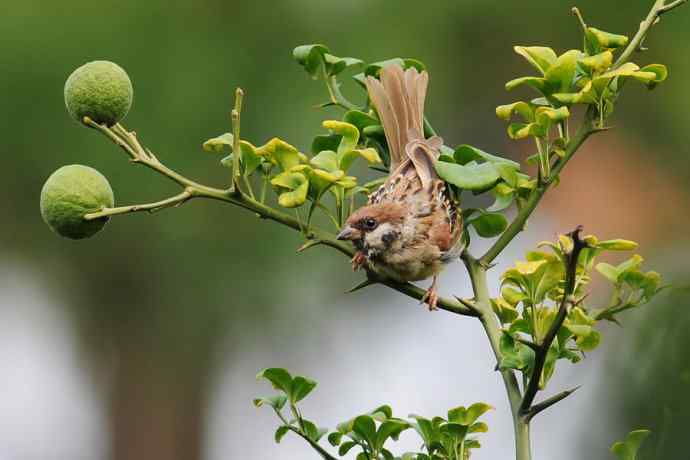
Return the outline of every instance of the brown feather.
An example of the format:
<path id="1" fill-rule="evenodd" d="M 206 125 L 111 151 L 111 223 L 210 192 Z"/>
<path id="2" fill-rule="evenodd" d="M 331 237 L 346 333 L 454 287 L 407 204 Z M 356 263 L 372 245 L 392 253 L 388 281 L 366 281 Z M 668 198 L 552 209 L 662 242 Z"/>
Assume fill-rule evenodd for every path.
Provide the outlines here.
<path id="1" fill-rule="evenodd" d="M 390 175 L 383 185 L 370 195 L 368 205 L 359 209 L 348 218 L 348 226 L 361 229 L 362 237 L 356 245 L 377 267 L 402 280 L 420 280 L 437 274 L 445 262 L 457 256 L 457 245 L 462 233 L 462 222 L 445 183 L 436 173 L 435 164 L 444 140 L 435 136 L 426 140 L 423 133 L 424 108 L 428 82 L 428 74 L 412 68 L 403 71 L 401 67 L 394 65 L 381 70 L 380 81 L 372 77 L 367 77 L 366 84 L 369 94 L 383 126 L 391 155 Z M 375 219 L 376 225 L 368 229 L 366 222 L 369 217 Z"/>

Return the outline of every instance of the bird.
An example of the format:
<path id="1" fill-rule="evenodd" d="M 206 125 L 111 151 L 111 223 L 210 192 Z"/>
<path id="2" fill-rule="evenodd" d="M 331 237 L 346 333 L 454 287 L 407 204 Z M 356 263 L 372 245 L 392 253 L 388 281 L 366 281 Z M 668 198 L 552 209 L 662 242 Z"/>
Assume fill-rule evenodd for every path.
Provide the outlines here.
<path id="1" fill-rule="evenodd" d="M 432 283 L 420 302 L 427 303 L 430 311 L 437 309 L 439 298 L 437 292 L 438 275 L 447 263 L 459 257 L 462 252 L 462 218 L 457 205 L 452 198 L 447 184 L 438 175 L 434 166 L 444 142 L 439 136 L 424 137 L 424 109 L 429 77 L 426 71 L 419 71 L 413 67 L 403 70 L 401 66 L 394 64 L 382 68 L 378 79 L 370 75 L 365 81 L 368 94 L 382 124 L 390 154 L 390 174 L 383 184 L 369 196 L 367 204 L 354 211 L 347 219 L 336 239 L 352 242 L 356 251 L 351 263 L 354 270 L 364 268 L 399 282 L 420 281 L 433 277 Z"/>

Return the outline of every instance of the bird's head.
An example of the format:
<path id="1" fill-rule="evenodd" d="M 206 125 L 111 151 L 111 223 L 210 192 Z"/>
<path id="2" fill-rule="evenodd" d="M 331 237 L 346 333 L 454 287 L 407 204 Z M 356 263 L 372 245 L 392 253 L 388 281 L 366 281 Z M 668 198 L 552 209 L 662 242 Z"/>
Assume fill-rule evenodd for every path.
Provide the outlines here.
<path id="1" fill-rule="evenodd" d="M 347 220 L 336 239 L 352 241 L 357 248 L 368 252 L 377 253 L 387 249 L 402 235 L 404 223 L 407 213 L 403 205 L 392 202 L 382 203 L 364 206 L 353 213 Z"/>

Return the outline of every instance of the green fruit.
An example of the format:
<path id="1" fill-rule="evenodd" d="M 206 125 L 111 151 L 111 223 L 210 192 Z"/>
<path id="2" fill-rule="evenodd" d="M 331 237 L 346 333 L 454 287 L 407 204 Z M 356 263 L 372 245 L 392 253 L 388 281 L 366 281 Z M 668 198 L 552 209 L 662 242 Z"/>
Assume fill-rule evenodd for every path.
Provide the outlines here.
<path id="1" fill-rule="evenodd" d="M 83 122 L 83 118 L 87 116 L 97 123 L 111 126 L 117 123 L 125 117 L 131 107 L 133 98 L 133 89 L 132 84 L 126 72 L 115 63 L 107 61 L 92 61 L 78 68 L 69 76 L 65 84 L 64 91 L 65 104 L 70 115 L 79 122 Z"/>
<path id="2" fill-rule="evenodd" d="M 110 218 L 106 217 L 87 221 L 82 217 L 86 214 L 96 212 L 106 207 L 114 207 L 114 196 L 111 186 L 105 177 L 95 169 L 81 165 L 70 165 L 61 167 L 50 176 L 44 185 L 41 193 L 40 208 L 43 219 L 54 232 L 64 237 L 72 239 L 81 239 L 91 237 L 103 228 Z"/>

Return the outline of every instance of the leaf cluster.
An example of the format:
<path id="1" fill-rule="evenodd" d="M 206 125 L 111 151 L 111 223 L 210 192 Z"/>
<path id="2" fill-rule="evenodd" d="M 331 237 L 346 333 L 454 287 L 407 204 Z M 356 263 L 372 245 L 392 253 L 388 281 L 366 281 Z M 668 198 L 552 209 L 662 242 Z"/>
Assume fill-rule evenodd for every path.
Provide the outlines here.
<path id="1" fill-rule="evenodd" d="M 393 416 L 393 409 L 387 405 L 382 405 L 367 413 L 356 416 L 338 425 L 327 437 L 328 443 L 338 449 L 338 455 L 342 457 L 357 451 L 357 460 L 468 460 L 472 449 L 480 448 L 480 444 L 476 437 L 470 435 L 488 432 L 488 425 L 477 420 L 492 407 L 484 403 L 476 403 L 466 408 L 461 406 L 448 411 L 447 418 L 435 417 L 429 419 L 416 415 L 410 415 L 408 419 Z M 254 399 L 255 407 L 271 406 L 282 423 L 275 432 L 275 441 L 279 443 L 287 432 L 293 432 L 309 442 L 326 460 L 335 458 L 326 452 L 318 443 L 328 431 L 303 418 L 297 406 L 317 385 L 313 380 L 300 376 L 293 377 L 286 369 L 270 368 L 260 372 L 256 377 L 270 382 L 278 394 L 270 397 Z M 410 429 L 419 435 L 422 441 L 423 452 L 408 452 L 396 457 L 389 448 L 390 441 L 396 442 L 402 433 Z M 288 405 L 293 418 L 289 419 L 283 415 L 283 410 Z"/>
<path id="2" fill-rule="evenodd" d="M 596 259 L 603 253 L 611 251 L 630 251 L 638 248 L 635 242 L 620 239 L 601 241 L 591 235 L 584 238 L 587 245 L 581 252 L 577 263 L 575 285 L 570 299 L 565 299 L 569 307 L 565 319 L 547 353 L 546 360 L 539 382 L 539 388 L 543 389 L 553 374 L 557 360 L 565 359 L 577 364 L 587 352 L 594 350 L 601 342 L 601 334 L 596 327 L 598 322 L 604 320 L 618 322 L 617 315 L 623 311 L 641 306 L 650 301 L 662 288 L 660 276 L 654 272 L 641 272 L 642 258 L 636 254 L 616 267 L 606 263 L 596 263 Z M 547 249 L 528 252 L 524 261 L 520 261 L 503 273 L 500 296 L 492 299 L 492 309 L 503 326 L 503 332 L 500 343 L 502 357 L 498 368 L 520 370 L 526 378 L 532 374 L 535 356 L 535 347 L 542 343 L 555 319 L 564 295 L 567 255 L 572 252 L 573 241 L 570 236 L 560 235 L 557 242 L 541 242 L 538 247 Z M 610 282 L 613 292 L 610 304 L 595 309 L 587 304 L 588 289 L 593 269 L 604 275 L 604 279 Z"/>
<path id="3" fill-rule="evenodd" d="M 583 49 L 571 49 L 559 55 L 551 48 L 543 46 L 514 46 L 515 52 L 522 57 L 538 72 L 538 76 L 527 76 L 514 79 L 506 83 L 506 89 L 510 90 L 524 86 L 532 88 L 539 96 L 527 101 L 523 100 L 496 107 L 496 115 L 509 123 L 507 130 L 509 137 L 513 139 L 534 138 L 538 150 L 528 161 L 539 165 L 542 177 L 549 177 L 552 159 L 563 158 L 569 140 L 568 125 L 575 106 L 583 106 L 591 118 L 597 120 L 598 128 L 603 129 L 607 118 L 613 114 L 616 101 L 628 80 L 639 81 L 651 90 L 668 78 L 667 68 L 660 64 L 653 64 L 642 67 L 632 62 L 616 63 L 614 57 L 630 43 L 628 37 L 611 33 L 586 25 L 579 15 L 579 11 L 575 10 L 582 23 L 583 35 Z"/>

